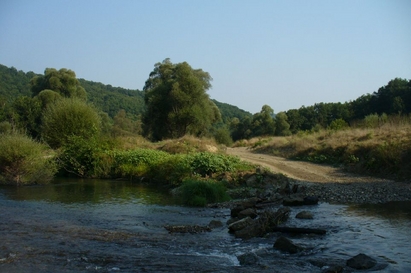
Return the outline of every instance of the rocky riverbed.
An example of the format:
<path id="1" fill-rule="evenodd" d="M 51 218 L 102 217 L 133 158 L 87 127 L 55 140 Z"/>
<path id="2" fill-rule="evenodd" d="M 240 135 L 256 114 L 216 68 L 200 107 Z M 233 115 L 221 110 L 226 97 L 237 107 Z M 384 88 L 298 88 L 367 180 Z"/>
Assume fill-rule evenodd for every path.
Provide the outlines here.
<path id="1" fill-rule="evenodd" d="M 338 204 L 372 204 L 385 203 L 393 201 L 407 201 L 411 200 L 411 183 L 387 181 L 379 181 L 377 182 L 363 182 L 341 183 L 324 183 L 302 182 L 298 182 L 296 183 L 306 188 L 306 193 L 309 195 L 318 196 L 321 202 L 324 202 Z"/>

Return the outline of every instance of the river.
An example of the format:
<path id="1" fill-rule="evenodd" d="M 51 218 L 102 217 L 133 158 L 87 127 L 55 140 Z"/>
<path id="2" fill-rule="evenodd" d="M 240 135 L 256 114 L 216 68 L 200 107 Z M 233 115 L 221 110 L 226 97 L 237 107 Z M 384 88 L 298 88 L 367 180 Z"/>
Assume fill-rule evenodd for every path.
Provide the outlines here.
<path id="1" fill-rule="evenodd" d="M 316 206 L 293 208 L 287 226 L 322 228 L 327 230 L 326 236 L 312 235 L 287 236 L 296 243 L 305 247 L 305 251 L 292 255 L 279 252 L 272 247 L 279 234 L 274 233 L 264 237 L 244 241 L 229 234 L 226 226 L 198 234 L 182 233 L 168 233 L 164 225 L 207 225 L 212 219 L 225 223 L 229 218 L 229 209 L 199 208 L 190 208 L 178 206 L 167 190 L 155 188 L 124 181 L 92 180 L 58 180 L 50 185 L 21 187 L 0 187 L 0 272 L 146 272 L 323 272 L 329 264 L 344 265 L 346 260 L 360 252 L 377 259 L 379 272 L 411 272 L 411 202 L 356 206 L 334 205 L 322 203 Z M 258 260 L 250 265 L 241 265 L 236 257 L 247 253 L 254 253 Z M 302 210 L 309 210 L 315 215 L 313 220 L 296 219 L 295 215 Z M 346 267 L 344 272 L 351 272 Z"/>

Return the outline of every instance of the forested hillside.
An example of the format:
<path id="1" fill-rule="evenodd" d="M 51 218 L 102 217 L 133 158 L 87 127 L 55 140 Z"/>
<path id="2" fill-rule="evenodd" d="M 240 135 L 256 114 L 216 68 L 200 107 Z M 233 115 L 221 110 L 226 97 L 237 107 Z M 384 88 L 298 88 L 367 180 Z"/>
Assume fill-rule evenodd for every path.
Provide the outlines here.
<path id="1" fill-rule="evenodd" d="M 125 110 L 128 117 L 135 119 L 144 112 L 144 92 L 137 89 L 133 90 L 109 85 L 84 79 L 78 79 L 81 85 L 87 91 L 87 100 L 92 103 L 98 108 L 105 112 L 112 118 L 121 110 Z M 19 96 L 31 96 L 30 85 L 30 80 L 37 75 L 33 72 L 24 72 L 13 67 L 10 68 L 0 64 L 0 102 L 6 102 L 10 103 Z M 250 113 L 229 104 L 212 100 L 217 106 L 221 113 L 223 121 L 230 120 L 235 117 L 241 119 L 247 116 L 251 116 Z"/>

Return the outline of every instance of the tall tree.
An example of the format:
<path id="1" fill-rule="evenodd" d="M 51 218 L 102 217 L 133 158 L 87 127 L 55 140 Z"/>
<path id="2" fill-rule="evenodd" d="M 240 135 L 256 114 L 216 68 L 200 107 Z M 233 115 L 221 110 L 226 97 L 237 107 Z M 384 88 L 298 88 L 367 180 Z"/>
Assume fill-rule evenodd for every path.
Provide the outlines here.
<path id="1" fill-rule="evenodd" d="M 288 122 L 288 118 L 286 113 L 285 112 L 281 112 L 277 114 L 275 118 L 275 126 L 276 124 L 275 134 L 281 136 L 286 136 L 291 135 L 290 126 L 290 125 Z"/>
<path id="2" fill-rule="evenodd" d="M 63 68 L 59 70 L 52 68 L 46 68 L 43 76 L 36 76 L 31 79 L 31 90 L 33 96 L 37 96 L 42 90 L 48 89 L 56 92 L 60 94 L 61 96 L 69 98 L 76 98 L 84 100 L 86 99 L 86 93 L 85 89 L 81 86 L 80 82 L 76 79 L 76 75 L 74 71 Z"/>
<path id="3" fill-rule="evenodd" d="M 145 135 L 149 136 L 153 140 L 159 140 L 167 138 L 176 138 L 188 134 L 201 135 L 207 132 L 213 123 L 217 121 L 221 118 L 220 112 L 216 106 L 210 99 L 206 92 L 211 86 L 210 81 L 212 80 L 209 74 L 200 69 L 194 69 L 186 62 L 174 64 L 167 58 L 161 63 L 157 63 L 146 82 L 144 87 L 145 95 L 146 110 L 143 116 L 144 130 Z"/>

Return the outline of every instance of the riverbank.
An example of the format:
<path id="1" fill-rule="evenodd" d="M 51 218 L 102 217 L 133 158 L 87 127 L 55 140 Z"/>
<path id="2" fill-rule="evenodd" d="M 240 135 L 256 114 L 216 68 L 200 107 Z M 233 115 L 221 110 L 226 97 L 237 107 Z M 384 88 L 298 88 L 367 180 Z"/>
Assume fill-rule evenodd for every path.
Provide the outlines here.
<path id="1" fill-rule="evenodd" d="M 297 185 L 300 187 L 300 191 L 304 191 L 304 194 L 319 197 L 319 201 L 328 203 L 339 204 L 362 204 L 367 203 L 371 204 L 384 203 L 392 201 L 411 201 L 411 182 L 407 181 L 401 182 L 380 178 L 349 173 L 345 169 L 322 164 L 316 164 L 309 162 L 290 160 L 280 157 L 264 154 L 256 153 L 245 147 L 239 147 L 226 149 L 228 154 L 240 157 L 241 159 L 260 166 L 274 173 L 281 173 L 288 177 L 290 186 Z"/>

